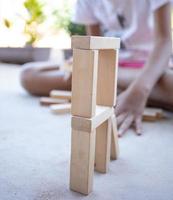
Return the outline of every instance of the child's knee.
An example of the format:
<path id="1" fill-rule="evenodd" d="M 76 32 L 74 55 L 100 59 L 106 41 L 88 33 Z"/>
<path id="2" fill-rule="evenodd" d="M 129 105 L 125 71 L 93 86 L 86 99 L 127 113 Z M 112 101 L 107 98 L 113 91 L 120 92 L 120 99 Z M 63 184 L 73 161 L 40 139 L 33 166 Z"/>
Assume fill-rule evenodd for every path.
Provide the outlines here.
<path id="1" fill-rule="evenodd" d="M 33 63 L 27 63 L 29 64 L 25 64 L 22 66 L 22 70 L 20 76 L 21 85 L 29 92 L 31 93 L 33 92 L 34 82 L 35 78 L 38 73 L 38 70 L 35 68 L 36 67 L 31 64 Z"/>

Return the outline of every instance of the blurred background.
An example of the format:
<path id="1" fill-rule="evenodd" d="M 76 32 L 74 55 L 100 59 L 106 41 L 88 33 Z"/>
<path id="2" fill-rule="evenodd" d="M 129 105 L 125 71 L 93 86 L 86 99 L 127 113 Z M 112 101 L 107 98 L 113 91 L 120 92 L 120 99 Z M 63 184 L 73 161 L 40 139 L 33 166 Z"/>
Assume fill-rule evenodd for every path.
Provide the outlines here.
<path id="1" fill-rule="evenodd" d="M 56 60 L 56 59 L 53 55 L 57 53 L 56 49 L 70 49 L 70 35 L 74 34 L 78 34 L 82 35 L 86 33 L 83 26 L 76 25 L 70 22 L 73 10 L 74 4 L 76 0 L 57 0 L 59 1 L 51 0 L 0 0 L 0 61 L 6 62 L 19 63 L 23 63 L 31 61 L 41 61 L 49 59 L 51 57 Z M 35 55 L 29 57 L 30 53 Z M 58 60 L 60 60 L 58 56 L 57 57 Z M 54 51 L 51 50 L 53 47 Z"/>

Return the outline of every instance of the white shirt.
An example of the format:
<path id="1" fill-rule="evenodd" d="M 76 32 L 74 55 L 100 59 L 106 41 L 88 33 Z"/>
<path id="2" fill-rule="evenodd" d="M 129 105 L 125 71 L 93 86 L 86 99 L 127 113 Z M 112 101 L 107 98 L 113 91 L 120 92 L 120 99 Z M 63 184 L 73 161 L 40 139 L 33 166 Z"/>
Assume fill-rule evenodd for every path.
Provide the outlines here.
<path id="1" fill-rule="evenodd" d="M 96 24 L 100 24 L 103 35 L 108 36 L 120 36 L 127 50 L 135 50 L 148 51 L 151 49 L 153 42 L 153 12 L 163 5 L 167 3 L 171 2 L 171 0 L 78 0 L 76 4 L 75 12 L 72 20 L 74 23 L 88 25 Z M 122 24 L 119 20 L 118 16 L 124 19 Z"/>

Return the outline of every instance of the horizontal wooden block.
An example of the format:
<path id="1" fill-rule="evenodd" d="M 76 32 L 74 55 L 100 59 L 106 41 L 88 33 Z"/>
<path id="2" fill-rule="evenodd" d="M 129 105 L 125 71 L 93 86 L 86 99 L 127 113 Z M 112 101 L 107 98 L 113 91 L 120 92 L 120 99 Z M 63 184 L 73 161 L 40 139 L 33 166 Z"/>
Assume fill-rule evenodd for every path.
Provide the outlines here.
<path id="1" fill-rule="evenodd" d="M 72 45 L 71 43 L 72 48 L 81 49 L 113 49 L 119 49 L 120 47 L 120 38 L 111 37 L 107 37 L 91 36 L 72 36 Z"/>
<path id="2" fill-rule="evenodd" d="M 60 99 L 65 99 L 66 100 L 71 101 L 71 99 L 72 93 L 70 91 L 58 90 L 52 90 L 50 93 L 50 97 Z"/>
<path id="3" fill-rule="evenodd" d="M 68 102 L 68 100 L 63 99 L 59 99 L 47 97 L 41 97 L 40 100 L 40 104 L 44 106 L 48 106 L 54 104 L 63 104 Z"/>
<path id="4" fill-rule="evenodd" d="M 71 125 L 73 129 L 78 130 L 89 132 L 90 132 L 96 128 L 105 121 L 110 118 L 110 117 L 113 113 L 113 108 L 109 107 L 97 106 L 96 109 L 96 115 L 92 118 L 86 118 L 82 117 L 72 116 Z"/>
<path id="5" fill-rule="evenodd" d="M 158 108 L 145 108 L 143 115 L 143 121 L 155 121 L 160 119 L 163 118 L 163 110 Z"/>
<path id="6" fill-rule="evenodd" d="M 65 104 L 63 104 L 51 105 L 50 108 L 52 113 L 57 114 L 61 114 L 70 113 L 71 109 L 71 104 L 69 103 Z"/>

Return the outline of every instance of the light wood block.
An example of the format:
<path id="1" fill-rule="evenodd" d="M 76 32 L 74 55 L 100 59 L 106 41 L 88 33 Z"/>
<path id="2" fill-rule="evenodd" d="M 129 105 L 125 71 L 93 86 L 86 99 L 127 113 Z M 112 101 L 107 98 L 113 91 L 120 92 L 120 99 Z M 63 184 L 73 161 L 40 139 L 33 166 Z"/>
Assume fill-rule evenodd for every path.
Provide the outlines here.
<path id="1" fill-rule="evenodd" d="M 100 106 L 96 106 L 96 115 L 92 118 L 88 118 L 72 116 L 71 125 L 72 128 L 76 130 L 78 130 L 90 132 L 92 131 L 100 125 L 105 121 L 109 119 L 113 114 L 113 108 L 109 107 Z"/>
<path id="2" fill-rule="evenodd" d="M 54 104 L 63 104 L 68 102 L 68 100 L 62 99 L 58 99 L 47 97 L 41 97 L 40 100 L 40 104 L 44 106 L 48 106 Z"/>
<path id="3" fill-rule="evenodd" d="M 95 131 L 91 132 L 91 133 L 74 130 L 72 130 L 72 136 L 71 153 L 70 182 L 70 189 L 77 192 L 87 195 L 92 191 L 93 181 L 94 164 L 95 150 Z"/>
<path id="4" fill-rule="evenodd" d="M 50 93 L 50 97 L 58 99 L 65 99 L 66 100 L 71 101 L 71 97 L 72 95 L 70 91 L 58 90 L 52 90 Z"/>
<path id="5" fill-rule="evenodd" d="M 72 84 L 72 103 L 73 101 L 72 108 L 72 115 L 90 118 L 95 115 L 96 101 L 96 94 L 97 82 L 98 52 L 97 50 L 86 50 L 74 49 L 73 52 L 73 59 L 74 57 L 73 63 Z"/>
<path id="6" fill-rule="evenodd" d="M 111 160 L 117 160 L 119 155 L 119 148 L 118 139 L 117 124 L 116 119 L 114 115 L 112 115 L 111 118 Z"/>
<path id="7" fill-rule="evenodd" d="M 111 120 L 109 119 L 100 125 L 96 130 L 96 144 L 95 161 L 95 170 L 101 173 L 106 173 L 108 170 L 110 158 L 111 140 Z"/>
<path id="8" fill-rule="evenodd" d="M 50 108 L 52 113 L 57 114 L 61 114 L 70 113 L 71 109 L 71 104 L 69 103 L 65 104 L 61 104 L 51 105 Z"/>
<path id="9" fill-rule="evenodd" d="M 145 108 L 143 115 L 143 121 L 155 121 L 160 119 L 163 118 L 163 110 L 158 108 Z"/>
<path id="10" fill-rule="evenodd" d="M 83 49 L 119 49 L 120 47 L 120 38 L 111 37 L 107 37 L 91 36 L 72 36 L 72 42 L 71 44 L 72 48 Z"/>
<path id="11" fill-rule="evenodd" d="M 116 103 L 117 79 L 117 58 L 118 52 L 117 52 L 114 50 L 99 50 L 99 54 L 98 71 L 97 93 L 97 103 L 98 105 L 109 106 L 114 106 Z"/>

